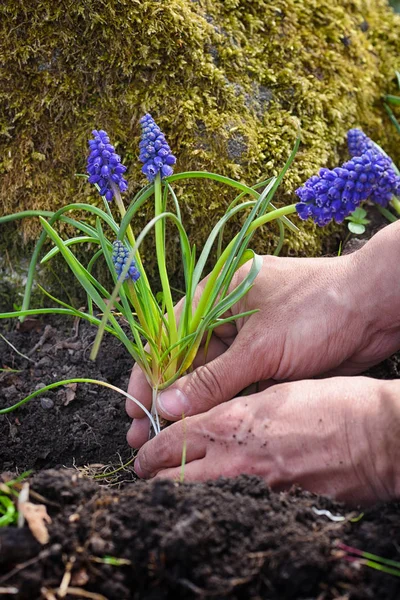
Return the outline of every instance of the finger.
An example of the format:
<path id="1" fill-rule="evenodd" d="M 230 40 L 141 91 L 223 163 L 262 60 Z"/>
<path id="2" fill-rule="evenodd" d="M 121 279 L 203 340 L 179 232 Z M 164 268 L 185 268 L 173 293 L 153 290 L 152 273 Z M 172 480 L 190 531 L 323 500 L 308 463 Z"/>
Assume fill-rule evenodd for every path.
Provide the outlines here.
<path id="1" fill-rule="evenodd" d="M 240 332 L 233 344 L 223 353 L 213 360 L 199 367 L 189 374 L 181 378 L 171 386 L 158 395 L 158 410 L 163 417 L 169 420 L 177 420 L 183 415 L 188 416 L 205 412 L 214 406 L 231 399 L 247 386 L 261 379 L 258 375 L 258 366 L 261 362 L 253 356 L 252 339 Z"/>
<path id="2" fill-rule="evenodd" d="M 136 363 L 132 370 L 127 392 L 132 396 L 136 398 L 150 411 L 152 400 L 152 390 L 142 370 Z M 200 348 L 193 363 L 194 367 L 204 364 L 206 362 L 213 360 L 225 351 L 227 348 L 226 344 L 216 337 L 212 336 L 206 352 L 204 345 Z M 126 411 L 129 416 L 134 419 L 142 419 L 145 415 L 142 409 L 136 404 L 128 398 L 125 405 Z"/>
<path id="3" fill-rule="evenodd" d="M 196 460 L 182 466 L 173 468 L 169 468 L 159 471 L 155 477 L 157 479 L 171 479 L 176 481 L 189 482 L 204 481 L 217 478 L 221 475 L 215 471 L 215 469 L 210 468 L 209 462 L 205 458 Z"/>
<path id="4" fill-rule="evenodd" d="M 137 363 L 133 367 L 128 387 L 128 393 L 139 400 L 148 410 L 150 410 L 152 399 L 152 390 L 142 370 Z M 131 400 L 127 398 L 125 407 L 128 415 L 132 418 L 142 418 L 146 415 L 141 408 Z"/>
<path id="5" fill-rule="evenodd" d="M 145 417 L 141 418 L 134 419 L 127 433 L 127 441 L 130 446 L 137 449 L 149 440 L 150 423 L 149 418 Z"/>
<path id="6" fill-rule="evenodd" d="M 164 429 L 164 430 L 153 439 L 149 441 L 140 448 L 134 466 L 135 471 L 140 478 L 150 478 L 156 475 L 161 469 L 177 467 L 181 465 L 184 450 L 186 454 L 185 462 L 189 462 L 204 457 L 206 452 L 206 438 L 193 431 L 188 430 L 191 424 L 189 419 L 184 419 Z"/>

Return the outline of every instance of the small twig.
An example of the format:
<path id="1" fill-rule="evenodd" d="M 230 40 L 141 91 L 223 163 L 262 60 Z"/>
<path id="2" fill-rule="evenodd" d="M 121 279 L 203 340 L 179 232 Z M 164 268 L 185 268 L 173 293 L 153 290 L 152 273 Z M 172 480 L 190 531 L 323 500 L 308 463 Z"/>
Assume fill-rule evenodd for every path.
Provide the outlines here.
<path id="1" fill-rule="evenodd" d="M 64 598 L 67 594 L 69 592 L 67 592 L 69 585 L 71 581 L 71 575 L 72 563 L 68 563 L 65 571 L 60 585 L 58 589 L 57 594 L 59 598 Z"/>
<path id="2" fill-rule="evenodd" d="M 36 500 L 43 503 L 53 507 L 60 508 L 61 504 L 47 499 L 40 494 L 31 489 L 30 490 L 30 496 Z"/>
<path id="3" fill-rule="evenodd" d="M 0 594 L 4 594 L 15 595 L 19 593 L 19 592 L 18 588 L 14 587 L 0 587 Z"/>
<path id="4" fill-rule="evenodd" d="M 64 598 L 67 595 L 69 586 L 72 576 L 72 569 L 76 559 L 75 556 L 71 556 L 66 565 L 64 574 L 60 585 L 57 592 L 57 596 L 60 598 Z"/>
<path id="5" fill-rule="evenodd" d="M 56 351 L 65 349 L 78 350 L 82 349 L 82 343 L 79 337 L 79 327 L 81 319 L 78 315 L 74 320 L 73 333 L 72 337 L 60 341 L 56 343 L 54 347 Z M 79 309 L 79 310 L 83 310 L 84 307 Z"/>
<path id="6" fill-rule="evenodd" d="M 42 587 L 40 591 L 41 591 L 41 593 L 45 599 L 46 600 L 57 600 L 56 596 L 54 595 L 53 591 L 45 587 Z"/>
<path id="7" fill-rule="evenodd" d="M 13 569 L 0 578 L 0 583 L 3 583 L 7 580 L 11 578 L 22 570 L 36 563 L 50 555 L 53 549 L 54 548 L 47 548 L 31 559 L 25 562 L 18 565 Z"/>
<path id="8" fill-rule="evenodd" d="M 95 593 L 87 591 L 82 588 L 76 587 L 68 587 L 66 591 L 67 595 L 79 596 L 93 600 L 108 600 L 108 598 L 100 594 Z M 55 591 L 59 596 L 59 589 Z"/>
<path id="9" fill-rule="evenodd" d="M 7 261 L 9 268 L 12 274 L 13 272 L 14 274 L 14 270 L 13 265 L 10 259 L 9 253 L 8 252 L 6 247 L 5 252 Z"/>
<path id="10" fill-rule="evenodd" d="M 47 339 L 55 332 L 55 329 L 49 325 L 46 325 L 43 333 L 41 337 L 37 343 L 35 345 L 29 352 L 29 356 L 33 355 L 36 351 L 42 347 Z"/>
<path id="11" fill-rule="evenodd" d="M 31 359 L 26 355 L 25 355 L 16 349 L 14 345 L 10 342 L 1 334 L 0 335 L 0 336 L 16 353 L 23 358 L 33 363 L 35 362 L 35 361 Z"/>

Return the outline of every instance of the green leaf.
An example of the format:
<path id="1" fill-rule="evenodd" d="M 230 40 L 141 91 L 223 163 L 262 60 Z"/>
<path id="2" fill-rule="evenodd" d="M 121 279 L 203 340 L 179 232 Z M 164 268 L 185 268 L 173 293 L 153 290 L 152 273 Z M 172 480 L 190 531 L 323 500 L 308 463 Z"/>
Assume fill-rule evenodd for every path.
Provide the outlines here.
<path id="1" fill-rule="evenodd" d="M 397 222 L 398 218 L 394 215 L 387 209 L 379 205 L 376 205 L 376 206 L 378 210 L 390 223 Z"/>
<path id="2" fill-rule="evenodd" d="M 365 227 L 363 224 L 357 223 L 351 221 L 351 222 L 348 223 L 348 229 L 353 233 L 357 235 L 360 235 L 364 233 L 365 231 Z"/>
<path id="3" fill-rule="evenodd" d="M 351 216 L 358 220 L 360 219 L 364 219 L 366 217 L 367 213 L 367 212 L 364 208 L 360 207 L 359 207 L 354 210 Z"/>
<path id="4" fill-rule="evenodd" d="M 255 189 L 233 179 L 213 173 L 200 171 L 193 171 L 189 172 L 184 172 L 172 175 L 164 180 L 170 183 L 170 182 L 193 178 L 204 178 L 214 180 L 228 185 L 248 194 L 257 199 L 258 199 L 259 195 Z M 297 140 L 293 151 L 283 169 L 275 180 L 280 182 L 281 174 L 283 176 L 292 161 L 294 157 L 294 153 L 297 151 L 299 140 Z M 297 226 L 292 223 L 286 216 L 281 217 L 283 223 L 296 234 L 299 231 Z M 276 207 L 271 203 L 270 203 L 267 210 L 274 211 Z"/>
<path id="5" fill-rule="evenodd" d="M 69 249 L 64 245 L 63 241 L 57 233 L 45 219 L 39 217 L 41 221 L 42 225 L 46 232 L 59 249 L 63 257 L 79 282 L 87 293 L 89 294 L 93 301 L 104 314 L 110 308 L 100 294 L 98 290 L 106 297 L 110 295 L 85 268 Z M 133 345 L 129 340 L 121 327 L 113 315 L 110 315 L 110 321 L 119 338 L 123 343 L 135 360 L 137 359 L 137 354 Z"/>
<path id="6" fill-rule="evenodd" d="M 155 225 L 157 221 L 168 218 L 174 222 L 178 228 L 182 244 L 184 259 L 190 265 L 191 252 L 189 242 L 185 231 L 181 223 L 175 214 L 167 212 L 156 216 L 146 225 L 138 237 L 134 247 L 130 252 L 124 268 L 115 286 L 108 303 L 103 313 L 103 317 L 94 342 L 90 356 L 93 361 L 96 358 L 103 335 L 105 326 L 107 322 L 112 316 L 112 308 L 114 305 L 125 276 L 129 270 L 129 266 L 137 253 L 144 238 Z"/>
<path id="7" fill-rule="evenodd" d="M 96 231 L 92 227 L 71 219 L 62 215 L 66 212 L 73 210 L 82 210 L 94 213 L 104 219 L 107 223 L 117 234 L 118 230 L 118 224 L 105 213 L 96 207 L 85 204 L 75 203 L 63 207 L 56 212 L 51 214 L 49 225 L 51 226 L 58 220 L 74 225 L 80 230 L 89 235 Z M 46 239 L 47 233 L 43 230 L 37 242 L 30 262 L 22 306 L 24 310 L 29 308 L 32 287 L 37 263 L 41 249 Z M 26 211 L 16 215 L 11 215 L 12 218 L 22 218 L 22 216 L 40 216 L 39 212 L 44 216 L 50 216 L 40 211 Z"/>
<path id="8" fill-rule="evenodd" d="M 388 95 L 386 95 L 385 98 L 386 101 L 393 105 L 400 106 L 400 96 Z"/>
<path id="9" fill-rule="evenodd" d="M 225 226 L 222 226 L 218 235 L 217 258 L 218 259 L 222 252 L 222 245 Z M 237 205 L 240 199 L 247 195 L 247 192 L 241 192 L 231 203 L 226 209 L 225 213 L 227 213 Z M 271 177 L 266 180 L 260 182 L 252 186 L 253 189 L 256 190 L 260 187 L 264 187 L 268 185 L 273 177 Z"/>
<path id="10" fill-rule="evenodd" d="M 6 496 L 0 496 L 0 514 L 4 514 L 0 518 L 0 527 L 8 526 L 14 523 L 16 519 L 17 513 L 14 503 Z"/>
<path id="11" fill-rule="evenodd" d="M 388 104 L 384 103 L 385 110 L 386 110 L 388 114 L 391 121 L 395 127 L 398 132 L 399 134 L 400 132 L 400 124 L 396 118 L 392 110 L 389 106 Z"/>
<path id="12" fill-rule="evenodd" d="M 97 238 L 86 236 L 77 236 L 79 237 L 72 238 L 63 242 L 67 246 L 73 245 L 81 243 L 88 243 L 92 242 L 95 243 L 99 243 L 99 240 Z M 58 247 L 54 247 L 41 259 L 40 264 L 44 264 L 58 253 L 59 253 Z"/>

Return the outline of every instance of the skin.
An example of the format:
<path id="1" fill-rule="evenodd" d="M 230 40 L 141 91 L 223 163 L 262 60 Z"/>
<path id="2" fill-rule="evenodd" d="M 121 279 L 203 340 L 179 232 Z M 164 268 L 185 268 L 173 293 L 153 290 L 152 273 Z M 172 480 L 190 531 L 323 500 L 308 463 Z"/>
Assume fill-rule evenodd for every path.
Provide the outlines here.
<path id="1" fill-rule="evenodd" d="M 258 307 L 259 312 L 215 331 L 206 358 L 200 348 L 193 372 L 183 377 L 159 396 L 159 413 L 170 421 L 184 420 L 169 427 L 148 443 L 148 421 L 132 401 L 127 404 L 127 412 L 134 420 L 127 437 L 129 444 L 140 449 L 135 468 L 140 477 L 179 477 L 184 435 L 187 449 L 185 480 L 199 480 L 248 473 L 261 475 L 273 488 L 284 489 L 295 482 L 310 490 L 355 503 L 367 503 L 399 497 L 400 473 L 394 472 L 392 466 L 400 463 L 398 444 L 400 407 L 396 392 L 397 382 L 383 382 L 361 377 L 344 378 L 339 376 L 359 374 L 400 348 L 400 268 L 392 258 L 399 250 L 400 222 L 385 228 L 354 254 L 342 257 L 310 259 L 264 257 L 262 269 L 249 293 L 233 309 L 236 313 Z M 151 405 L 151 391 L 141 371 L 134 366 L 128 391 L 147 406 Z M 235 398 L 241 390 L 260 380 L 262 392 Z M 237 286 L 247 270 L 246 264 L 236 275 L 231 287 Z"/>

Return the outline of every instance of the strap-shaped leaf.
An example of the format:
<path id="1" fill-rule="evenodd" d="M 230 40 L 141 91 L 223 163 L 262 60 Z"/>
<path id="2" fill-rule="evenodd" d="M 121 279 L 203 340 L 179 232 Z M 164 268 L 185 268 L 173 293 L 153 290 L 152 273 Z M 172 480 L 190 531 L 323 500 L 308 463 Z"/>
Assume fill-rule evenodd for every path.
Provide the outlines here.
<path id="1" fill-rule="evenodd" d="M 67 246 L 75 245 L 82 243 L 99 243 L 99 240 L 97 238 L 88 236 L 79 236 L 67 239 L 63 243 Z M 40 264 L 44 264 L 52 258 L 59 253 L 58 247 L 54 247 L 41 259 Z"/>
<path id="2" fill-rule="evenodd" d="M 92 361 L 96 358 L 104 331 L 104 327 L 111 315 L 112 308 L 115 302 L 121 286 L 128 271 L 131 263 L 145 237 L 158 221 L 163 219 L 170 218 L 177 226 L 182 239 L 185 255 L 190 258 L 191 254 L 189 242 L 185 231 L 179 219 L 172 213 L 166 212 L 154 217 L 144 228 L 138 237 L 134 246 L 130 252 L 125 265 L 115 286 L 103 315 L 101 324 L 99 327 L 92 349 L 91 355 Z"/>
<path id="3" fill-rule="evenodd" d="M 103 313 L 107 310 L 108 306 L 98 292 L 96 288 L 93 284 L 93 281 L 97 281 L 93 277 L 83 266 L 80 262 L 63 242 L 57 233 L 46 220 L 40 217 L 40 220 L 44 229 L 52 240 L 58 247 L 65 260 L 79 282 L 95 303 Z M 120 341 L 126 340 L 124 341 L 127 348 L 129 345 L 129 340 L 123 330 L 114 317 L 110 315 L 110 319 L 115 330 L 118 331 Z"/>
<path id="4" fill-rule="evenodd" d="M 259 195 L 257 191 L 252 187 L 250 187 L 242 183 L 221 175 L 209 172 L 197 171 L 189 171 L 175 174 L 164 179 L 169 183 L 184 179 L 194 178 L 200 179 L 202 178 L 214 180 L 228 185 L 248 194 L 257 199 Z M 298 228 L 288 219 L 285 216 L 282 220 L 286 226 L 294 232 L 298 232 Z M 271 203 L 268 210 L 275 210 L 275 206 Z M 288 165 L 282 176 L 282 177 L 291 164 L 288 160 Z M 297 150 L 300 139 L 295 147 L 297 152 Z"/>

